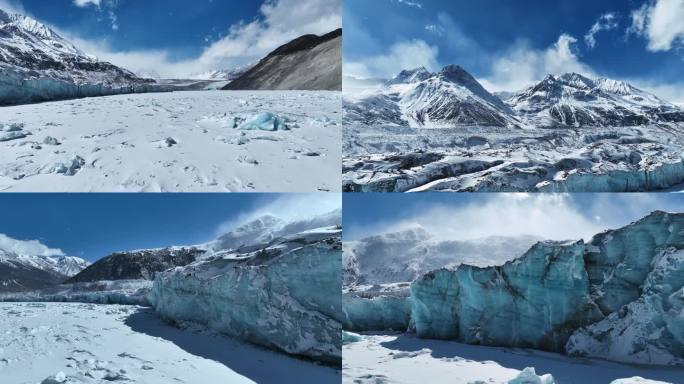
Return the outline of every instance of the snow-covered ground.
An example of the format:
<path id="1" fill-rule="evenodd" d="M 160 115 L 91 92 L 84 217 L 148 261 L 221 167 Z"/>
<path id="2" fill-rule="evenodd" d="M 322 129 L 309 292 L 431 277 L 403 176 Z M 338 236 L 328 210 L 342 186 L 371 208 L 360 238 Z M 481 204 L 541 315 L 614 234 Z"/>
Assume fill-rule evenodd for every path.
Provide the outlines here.
<path id="1" fill-rule="evenodd" d="M 340 191 L 341 95 L 335 92 L 277 91 L 189 91 L 185 92 L 116 95 L 0 108 L 0 190 L 9 191 L 218 191 Z"/>
<path id="2" fill-rule="evenodd" d="M 517 129 L 493 127 L 469 127 L 436 129 L 393 127 L 345 126 L 343 142 L 343 187 L 345 191 L 386 191 L 399 192 L 432 190 L 447 191 L 500 191 L 623 192 L 677 189 L 684 181 L 684 166 L 681 149 L 684 145 L 684 126 L 672 124 L 660 126 L 622 127 L 609 128 L 593 127 L 589 128 Z"/>
<path id="3" fill-rule="evenodd" d="M 182 330 L 165 324 L 155 315 L 152 309 L 133 306 L 64 303 L 0 303 L 0 382 L 15 384 L 95 383 L 114 382 L 154 384 L 187 383 L 335 383 L 340 381 L 340 374 L 338 370 L 238 342 L 191 326 Z"/>
<path id="4" fill-rule="evenodd" d="M 468 345 L 448 341 L 426 340 L 407 334 L 363 334 L 360 341 L 352 342 L 345 341 L 343 348 L 343 383 L 380 384 L 444 383 L 453 384 L 513 383 L 540 384 L 634 384 L 681 383 L 684 376 L 684 368 L 661 368 L 626 365 L 597 360 L 570 358 L 556 354 L 523 349 L 498 348 Z M 529 367 L 534 367 L 538 378 L 520 380 L 520 376 L 530 376 L 521 372 Z"/>

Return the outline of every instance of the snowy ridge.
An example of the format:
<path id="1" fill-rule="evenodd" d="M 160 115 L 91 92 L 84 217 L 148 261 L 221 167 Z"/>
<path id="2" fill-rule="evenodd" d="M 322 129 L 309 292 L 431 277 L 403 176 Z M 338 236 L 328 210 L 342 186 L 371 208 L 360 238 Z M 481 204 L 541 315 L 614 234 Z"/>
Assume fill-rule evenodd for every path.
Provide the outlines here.
<path id="1" fill-rule="evenodd" d="M 178 266 L 186 265 L 194 261 L 206 252 L 202 247 L 167 247 L 169 248 L 151 249 L 121 252 L 117 252 L 100 259 L 70 278 L 67 283 L 92 282 L 114 280 L 153 280 L 156 273 Z"/>
<path id="2" fill-rule="evenodd" d="M 454 270 L 442 269 L 428 273 L 414 283 L 411 288 L 412 317 L 418 337 L 456 339 L 466 343 L 501 346 L 527 347 L 644 364 L 682 365 L 684 314 L 681 299 L 684 286 L 684 263 L 678 250 L 684 249 L 684 214 L 654 213 L 625 227 L 597 235 L 589 242 L 539 242 L 521 257 L 501 266 L 482 268 L 463 265 Z M 658 305 L 658 300 L 669 300 L 670 305 Z"/>
<path id="3" fill-rule="evenodd" d="M 140 79 L 131 72 L 86 54 L 48 27 L 29 17 L 0 10 L 0 105 L 5 105 L 90 96 L 162 90 L 162 87 L 155 87 L 152 81 Z"/>
<path id="4" fill-rule="evenodd" d="M 251 66 L 246 66 L 233 69 L 220 69 L 212 70 L 204 72 L 192 74 L 189 77 L 189 79 L 203 80 L 226 80 L 231 81 L 237 78 L 249 70 Z"/>
<path id="5" fill-rule="evenodd" d="M 247 248 L 243 245 L 238 252 L 218 252 L 184 267 L 178 267 L 157 275 L 149 298 L 157 311 L 163 318 L 196 322 L 230 336 L 292 354 L 305 356 L 339 366 L 341 359 L 341 303 L 339 299 L 341 284 L 340 266 L 342 254 L 340 226 L 333 226 L 280 235 L 265 243 Z"/>
<path id="6" fill-rule="evenodd" d="M 600 127 L 617 126 L 636 126 L 659 123 L 684 122 L 684 110 L 647 92 L 639 89 L 625 82 L 604 78 L 591 79 L 576 73 L 568 73 L 556 76 L 549 75 L 539 83 L 509 98 L 506 103 L 530 125 L 539 126 L 596 126 Z"/>
<path id="7" fill-rule="evenodd" d="M 345 122 L 352 124 L 401 126 L 438 128 L 469 125 L 482 125 L 508 127 L 518 127 L 520 123 L 505 104 L 497 97 L 489 93 L 464 68 L 450 64 L 437 73 L 431 73 L 424 68 L 403 71 L 379 89 L 366 91 L 358 95 L 346 95 L 344 100 Z"/>
<path id="8" fill-rule="evenodd" d="M 60 283 L 87 267 L 90 263 L 80 258 L 58 254 L 34 254 L 24 251 L 0 248 L 0 292 L 10 292 L 30 290 Z"/>
<path id="9" fill-rule="evenodd" d="M 498 93 L 509 97 L 505 103 L 490 93 L 465 70 L 457 65 L 449 65 L 437 73 L 431 73 L 424 68 L 403 71 L 379 89 L 347 94 L 344 100 L 345 120 L 348 124 L 442 128 L 466 126 L 517 127 L 601 127 L 638 126 L 660 123 L 684 123 L 684 109 L 624 82 L 605 78 L 591 79 L 576 73 L 549 75 L 539 83 L 516 94 Z"/>

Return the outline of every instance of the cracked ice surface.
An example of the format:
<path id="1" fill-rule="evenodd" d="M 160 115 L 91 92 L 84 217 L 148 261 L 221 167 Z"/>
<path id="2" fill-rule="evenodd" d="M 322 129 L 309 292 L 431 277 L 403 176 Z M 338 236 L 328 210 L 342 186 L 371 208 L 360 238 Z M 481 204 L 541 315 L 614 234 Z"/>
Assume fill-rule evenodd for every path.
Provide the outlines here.
<path id="1" fill-rule="evenodd" d="M 0 190 L 9 191 L 175 191 L 275 191 L 282 192 L 305 191 L 340 191 L 341 96 L 334 92 L 277 91 L 256 92 L 248 91 L 188 91 L 184 92 L 135 94 L 98 97 L 0 108 Z"/>
<path id="2" fill-rule="evenodd" d="M 684 126 L 674 125 L 658 126 L 595 128 L 518 129 L 489 127 L 471 127 L 440 129 L 421 129 L 394 127 L 371 127 L 359 126 L 345 127 L 343 142 L 343 190 L 362 192 L 382 191 L 403 192 L 432 190 L 445 191 L 498 191 L 623 192 L 671 189 L 682 190 L 684 181 L 684 165 L 682 155 Z"/>

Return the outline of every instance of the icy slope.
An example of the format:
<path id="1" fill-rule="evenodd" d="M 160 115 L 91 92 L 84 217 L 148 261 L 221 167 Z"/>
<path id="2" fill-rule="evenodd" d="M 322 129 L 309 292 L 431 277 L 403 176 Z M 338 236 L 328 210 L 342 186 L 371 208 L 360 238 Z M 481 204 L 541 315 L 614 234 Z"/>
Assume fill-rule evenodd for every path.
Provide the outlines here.
<path id="1" fill-rule="evenodd" d="M 142 250 L 114 253 L 100 259 L 70 278 L 66 283 L 87 282 L 92 282 L 104 280 L 153 280 L 156 273 L 178 266 L 187 265 L 194 261 L 205 252 L 205 250 L 192 247 L 172 247 L 170 248 Z"/>
<path id="2" fill-rule="evenodd" d="M 0 10 L 0 105 L 17 104 L 32 102 L 90 96 L 149 91 L 155 89 L 153 82 L 141 79 L 130 72 L 88 55 L 44 25 L 28 17 L 17 14 L 10 14 Z"/>
<path id="3" fill-rule="evenodd" d="M 497 97 L 489 93 L 464 69 L 455 65 L 449 65 L 437 73 L 431 73 L 423 68 L 403 71 L 379 89 L 366 91 L 359 94 L 345 95 L 344 103 L 345 123 L 351 125 L 381 125 L 442 128 L 447 127 L 477 125 L 508 127 L 517 127 L 520 123 L 509 108 Z"/>
<path id="4" fill-rule="evenodd" d="M 276 49 L 240 76 L 234 79 L 222 89 L 230 90 L 342 90 L 342 60 L 341 56 L 342 30 L 338 29 L 322 36 L 310 35 L 304 35 Z"/>
<path id="5" fill-rule="evenodd" d="M 243 252 L 220 252 L 184 267 L 179 267 L 157 275 L 150 297 L 153 306 L 162 317 L 176 321 L 185 320 L 197 322 L 233 337 L 279 350 L 291 354 L 304 356 L 339 365 L 341 357 L 341 303 L 340 299 L 341 279 L 340 266 L 342 255 L 340 226 L 309 230 L 279 237 Z"/>
<path id="6" fill-rule="evenodd" d="M 561 243 L 545 242 L 536 245 L 520 258 L 500 266 L 483 268 L 464 265 L 454 269 L 442 269 L 428 273 L 411 286 L 412 316 L 417 334 L 421 337 L 454 339 L 475 344 L 526 347 L 588 355 L 611 359 L 616 358 L 648 364 L 682 364 L 684 318 L 681 290 L 684 285 L 681 258 L 676 250 L 684 249 L 684 214 L 654 213 L 626 227 L 596 235 L 588 244 L 581 241 Z M 619 332 L 628 325 L 630 332 Z"/>
<path id="7" fill-rule="evenodd" d="M 56 254 L 41 254 L 39 255 L 0 248 L 0 292 L 26 291 L 27 290 L 36 289 L 60 283 L 84 269 L 90 264 L 81 258 Z"/>
<path id="8" fill-rule="evenodd" d="M 560 75 L 549 75 L 539 83 L 509 98 L 506 102 L 529 126 L 571 126 L 575 127 L 586 126 L 596 127 L 639 126 L 657 123 L 684 122 L 684 110 L 647 92 L 641 90 L 625 82 L 604 78 L 591 79 L 576 73 L 568 73 Z"/>
<path id="9" fill-rule="evenodd" d="M 19 191 L 137 191 L 264 191 L 278 192 L 297 191 L 340 191 L 341 133 L 340 94 L 331 92 L 265 91 L 242 92 L 187 91 L 183 92 L 122 95 L 8 107 L 3 107 L 0 125 L 0 190 Z M 271 130 L 277 120 L 282 129 L 265 131 L 240 129 L 241 124 L 264 114 L 271 116 Z M 14 138 L 6 142 L 1 139 L 6 132 Z"/>

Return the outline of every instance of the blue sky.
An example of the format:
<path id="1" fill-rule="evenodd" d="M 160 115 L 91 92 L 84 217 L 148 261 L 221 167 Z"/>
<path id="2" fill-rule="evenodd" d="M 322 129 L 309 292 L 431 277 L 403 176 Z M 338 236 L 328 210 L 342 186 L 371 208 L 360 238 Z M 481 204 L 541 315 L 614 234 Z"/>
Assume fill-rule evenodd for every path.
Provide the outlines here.
<path id="1" fill-rule="evenodd" d="M 548 239 L 561 240 L 587 238 L 606 229 L 621 227 L 656 210 L 675 212 L 684 212 L 684 196 L 677 194 L 645 194 L 635 193 L 613 194 L 544 194 L 466 193 L 456 194 L 426 193 L 422 194 L 345 194 L 343 198 L 343 224 L 345 240 L 353 240 L 381 233 L 421 226 L 437 236 L 449 239 L 470 239 L 496 235 L 533 235 Z"/>
<path id="2" fill-rule="evenodd" d="M 345 73 L 360 77 L 391 77 L 403 67 L 423 65 L 434 70 L 451 63 L 460 64 L 493 90 L 516 90 L 542 78 L 548 73 L 572 71 L 627 80 L 675 101 L 684 101 L 684 0 L 561 0 L 555 1 L 533 0 L 488 0 L 466 1 L 412 0 L 345 0 L 343 5 L 345 36 L 343 46 Z"/>
<path id="3" fill-rule="evenodd" d="M 86 52 L 136 72 L 157 73 L 164 77 L 181 77 L 214 69 L 230 69 L 255 62 L 282 44 L 307 33 L 323 34 L 341 26 L 341 0 L 91 0 L 0 0 L 0 8 L 30 16 L 52 28 Z"/>
<path id="4" fill-rule="evenodd" d="M 82 257 L 92 261 L 116 251 L 178 245 L 192 245 L 212 240 L 229 229 L 252 218 L 268 213 L 287 219 L 293 219 L 326 212 L 339 207 L 339 196 L 321 193 L 309 194 L 242 194 L 3 194 L 0 198 L 0 211 L 2 215 L 0 222 L 0 233 L 17 240 L 36 240 L 48 247 L 62 250 L 65 254 Z"/>

